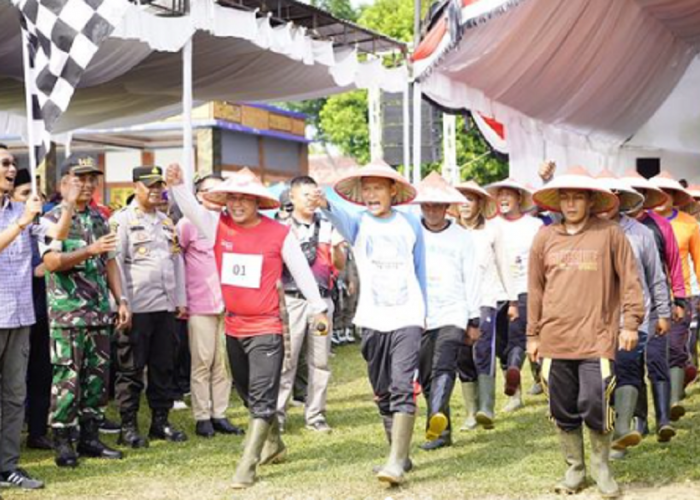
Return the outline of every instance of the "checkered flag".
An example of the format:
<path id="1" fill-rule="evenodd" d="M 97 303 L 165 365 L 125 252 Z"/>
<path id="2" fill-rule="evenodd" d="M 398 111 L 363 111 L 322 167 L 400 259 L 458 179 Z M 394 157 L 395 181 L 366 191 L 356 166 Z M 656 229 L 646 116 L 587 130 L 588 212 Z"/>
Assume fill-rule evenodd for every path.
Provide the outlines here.
<path id="1" fill-rule="evenodd" d="M 37 165 L 41 163 L 50 145 L 50 133 L 61 115 L 66 109 L 84 71 L 102 43 L 110 34 L 121 19 L 128 5 L 128 0 L 12 0 L 19 11 L 23 37 L 28 49 L 28 70 L 30 74 L 25 76 L 25 84 L 31 95 L 31 126 L 36 143 L 35 148 Z"/>

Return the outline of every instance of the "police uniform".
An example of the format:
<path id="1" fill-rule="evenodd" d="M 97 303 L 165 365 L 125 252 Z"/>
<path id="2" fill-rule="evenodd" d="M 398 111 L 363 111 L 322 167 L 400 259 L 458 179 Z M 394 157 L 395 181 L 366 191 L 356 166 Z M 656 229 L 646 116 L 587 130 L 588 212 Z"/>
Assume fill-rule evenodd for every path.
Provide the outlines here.
<path id="1" fill-rule="evenodd" d="M 136 420 L 141 394 L 144 388 L 144 368 L 148 367 L 148 385 L 146 396 L 153 415 L 150 437 L 179 441 L 186 439 L 184 434 L 173 429 L 166 419 L 173 404 L 173 378 L 176 329 L 175 310 L 186 305 L 184 266 L 174 224 L 168 216 L 158 211 L 147 213 L 135 201 L 112 216 L 110 225 L 117 235 L 117 258 L 124 275 L 124 287 L 131 301 L 133 315 L 131 332 L 120 332 L 117 336 L 117 355 L 116 398 L 122 419 L 122 434 L 120 441 L 135 447 L 148 445 L 138 434 Z M 133 172 L 133 182 L 142 182 L 148 186 L 164 181 L 160 167 L 136 167 Z"/>
<path id="2" fill-rule="evenodd" d="M 107 261 L 114 258 L 114 254 L 100 254 L 89 258 L 67 270 L 47 273 L 47 299 L 50 327 L 50 348 L 53 371 L 50 422 L 54 431 L 57 466 L 76 466 L 75 456 L 65 447 L 71 428 L 80 424 L 80 439 L 78 450 L 82 455 L 121 459 L 121 453 L 106 447 L 98 439 L 98 426 L 103 421 L 108 399 L 108 384 L 110 357 L 110 340 L 113 318 L 110 304 L 107 277 Z M 107 221 L 97 210 L 88 205 L 83 211 L 74 213 L 68 237 L 63 241 L 54 240 L 48 246 L 41 244 L 42 254 L 54 251 L 68 254 L 88 247 L 110 231 Z M 89 157 L 71 157 L 62 167 L 62 175 L 102 174 Z M 58 223 L 65 207 L 58 205 L 44 216 L 52 223 Z"/>

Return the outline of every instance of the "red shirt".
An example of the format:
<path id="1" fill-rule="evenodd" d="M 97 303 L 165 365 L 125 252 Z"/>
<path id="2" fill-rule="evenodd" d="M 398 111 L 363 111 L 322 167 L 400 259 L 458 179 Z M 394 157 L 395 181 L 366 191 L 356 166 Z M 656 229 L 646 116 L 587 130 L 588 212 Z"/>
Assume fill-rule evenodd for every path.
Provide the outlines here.
<path id="1" fill-rule="evenodd" d="M 277 283 L 281 280 L 283 266 L 282 249 L 290 228 L 261 215 L 261 222 L 255 227 L 246 228 L 236 225 L 227 214 L 221 214 L 214 249 L 217 267 L 221 278 L 222 293 L 226 311 L 226 334 L 236 337 L 246 337 L 265 334 L 283 334 Z"/>

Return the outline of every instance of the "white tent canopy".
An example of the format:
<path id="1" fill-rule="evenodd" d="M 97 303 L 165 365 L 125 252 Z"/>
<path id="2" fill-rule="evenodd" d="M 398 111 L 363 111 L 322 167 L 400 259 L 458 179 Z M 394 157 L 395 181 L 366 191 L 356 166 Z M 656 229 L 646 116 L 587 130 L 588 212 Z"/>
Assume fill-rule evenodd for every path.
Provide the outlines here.
<path id="1" fill-rule="evenodd" d="M 415 62 L 415 72 L 427 96 L 445 108 L 476 111 L 505 125 L 513 175 L 527 181 L 534 180 L 537 167 L 542 160 L 552 158 L 566 165 L 578 163 L 596 171 L 605 167 L 619 171 L 634 166 L 634 156 L 658 156 L 662 158 L 700 157 L 700 62 L 697 57 L 700 46 L 700 2 L 692 0 L 480 0 L 463 7 L 459 15 L 463 33 L 448 29 L 436 43 L 435 37 Z"/>
<path id="2" fill-rule="evenodd" d="M 217 99 L 235 101 L 265 101 L 306 99 L 359 88 L 379 87 L 392 92 L 401 91 L 407 84 L 407 68 L 385 69 L 378 59 L 359 63 L 355 48 L 335 44 L 330 40 L 318 40 L 308 35 L 305 28 L 290 23 L 274 26 L 268 17 L 258 17 L 256 12 L 224 7 L 211 0 L 192 0 L 190 15 L 179 18 L 159 18 L 134 5 L 130 6 L 121 24 L 101 47 L 86 71 L 66 113 L 60 119 L 54 132 L 64 132 L 86 127 L 109 127 L 144 122 L 170 115 L 179 110 L 182 97 L 182 57 L 179 52 L 189 39 L 193 39 L 193 85 L 195 102 Z M 25 116 L 19 20 L 9 0 L 0 0 L 0 133 L 22 135 L 25 129 Z"/>

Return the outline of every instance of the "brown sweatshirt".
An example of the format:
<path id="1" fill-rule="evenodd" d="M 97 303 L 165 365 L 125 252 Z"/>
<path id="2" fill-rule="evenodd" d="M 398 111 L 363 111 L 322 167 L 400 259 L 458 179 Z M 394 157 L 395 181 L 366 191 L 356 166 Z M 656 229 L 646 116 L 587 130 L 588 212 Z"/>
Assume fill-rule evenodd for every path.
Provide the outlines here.
<path id="1" fill-rule="evenodd" d="M 559 223 L 541 229 L 534 239 L 529 261 L 528 314 L 527 336 L 540 339 L 539 353 L 541 357 L 559 359 L 580 359 L 603 358 L 614 360 L 620 328 L 620 310 L 623 316 L 624 329 L 637 331 L 645 316 L 642 288 L 634 255 L 622 230 L 617 223 L 592 217 L 581 232 L 574 235 L 567 234 L 563 225 Z"/>

